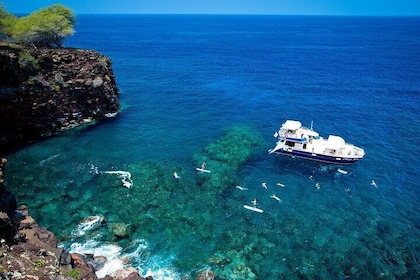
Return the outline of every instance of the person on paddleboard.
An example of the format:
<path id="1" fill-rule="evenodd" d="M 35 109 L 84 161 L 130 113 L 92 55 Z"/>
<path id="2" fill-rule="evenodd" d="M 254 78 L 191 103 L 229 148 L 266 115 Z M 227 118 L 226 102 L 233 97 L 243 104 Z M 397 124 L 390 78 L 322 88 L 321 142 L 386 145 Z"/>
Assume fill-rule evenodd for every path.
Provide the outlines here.
<path id="1" fill-rule="evenodd" d="M 255 198 L 250 202 L 252 203 L 255 208 L 257 204 L 256 198 Z"/>

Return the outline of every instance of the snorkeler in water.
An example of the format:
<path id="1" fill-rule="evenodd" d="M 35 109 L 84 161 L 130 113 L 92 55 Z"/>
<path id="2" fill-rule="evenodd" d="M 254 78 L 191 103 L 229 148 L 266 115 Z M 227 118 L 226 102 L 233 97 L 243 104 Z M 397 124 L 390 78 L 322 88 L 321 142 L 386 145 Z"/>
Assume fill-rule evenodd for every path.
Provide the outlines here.
<path id="1" fill-rule="evenodd" d="M 350 197 L 351 195 L 351 193 L 350 188 L 346 188 L 345 190 Z"/>
<path id="2" fill-rule="evenodd" d="M 280 186 L 284 188 L 285 186 L 285 184 L 280 183 L 276 183 L 277 186 Z"/>
<path id="3" fill-rule="evenodd" d="M 237 184 L 236 188 L 242 191 L 247 190 L 249 189 L 242 187 L 238 185 Z"/>
<path id="4" fill-rule="evenodd" d="M 374 179 L 373 181 L 372 179 L 371 184 L 372 185 L 376 188 L 378 188 L 376 183 Z"/>
<path id="5" fill-rule="evenodd" d="M 272 198 L 278 201 L 278 202 L 282 202 L 282 200 L 274 194 L 273 194 L 269 197 Z"/>

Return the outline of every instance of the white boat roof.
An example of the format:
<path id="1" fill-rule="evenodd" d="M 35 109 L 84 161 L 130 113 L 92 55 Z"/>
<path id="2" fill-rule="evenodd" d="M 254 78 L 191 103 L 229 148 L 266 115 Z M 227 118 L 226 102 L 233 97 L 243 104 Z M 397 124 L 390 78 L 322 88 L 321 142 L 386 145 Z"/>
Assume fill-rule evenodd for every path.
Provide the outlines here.
<path id="1" fill-rule="evenodd" d="M 308 136 L 316 137 L 319 136 L 319 133 L 316 132 L 312 130 L 308 130 Z"/>
<path id="2" fill-rule="evenodd" d="M 282 126 L 283 129 L 290 130 L 296 130 L 300 128 L 301 127 L 301 123 L 298 121 L 291 120 L 287 120 Z"/>
<path id="3" fill-rule="evenodd" d="M 329 135 L 329 136 L 325 145 L 326 145 L 326 148 L 337 150 L 345 146 L 345 140 L 339 136 Z"/>

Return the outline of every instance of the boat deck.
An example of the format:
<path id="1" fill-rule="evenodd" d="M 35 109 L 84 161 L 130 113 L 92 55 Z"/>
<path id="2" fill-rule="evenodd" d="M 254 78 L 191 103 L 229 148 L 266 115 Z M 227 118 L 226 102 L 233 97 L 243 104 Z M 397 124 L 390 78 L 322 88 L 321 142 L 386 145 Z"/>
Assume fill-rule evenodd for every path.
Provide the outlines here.
<path id="1" fill-rule="evenodd" d="M 294 150 L 310 153 L 321 155 L 333 156 L 340 157 L 358 157 L 363 154 L 363 151 L 359 148 L 351 144 L 347 144 L 343 147 L 338 150 L 329 149 L 326 144 L 328 144 L 326 140 L 322 138 L 318 139 L 312 139 L 305 143 L 300 143 L 296 142 L 295 147 L 291 148 L 286 145 L 285 142 L 279 142 L 277 147 L 276 145 L 275 150 L 286 148 L 291 151 Z"/>
<path id="2" fill-rule="evenodd" d="M 278 140 L 274 149 L 269 150 L 269 153 L 275 153 L 282 154 L 320 161 L 335 163 L 349 163 L 354 162 L 364 157 L 364 150 L 352 144 L 346 143 L 344 139 L 335 135 L 329 135 L 328 138 L 323 138 L 316 132 L 311 128 L 303 127 L 299 121 L 287 120 L 278 131 L 274 135 Z"/>

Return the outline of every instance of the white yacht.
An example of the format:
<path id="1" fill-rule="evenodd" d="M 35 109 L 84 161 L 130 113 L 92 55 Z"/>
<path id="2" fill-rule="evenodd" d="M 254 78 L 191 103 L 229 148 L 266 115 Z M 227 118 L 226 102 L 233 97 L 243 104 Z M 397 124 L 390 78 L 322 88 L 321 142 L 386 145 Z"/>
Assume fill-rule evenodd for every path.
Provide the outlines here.
<path id="1" fill-rule="evenodd" d="M 350 164 L 362 159 L 365 154 L 363 149 L 348 143 L 341 137 L 333 135 L 329 135 L 328 139 L 325 139 L 311 128 L 303 127 L 299 121 L 287 120 L 273 136 L 279 140 L 274 148 L 269 150 L 270 155 L 272 153 L 285 155 L 323 162 L 341 164 Z"/>

